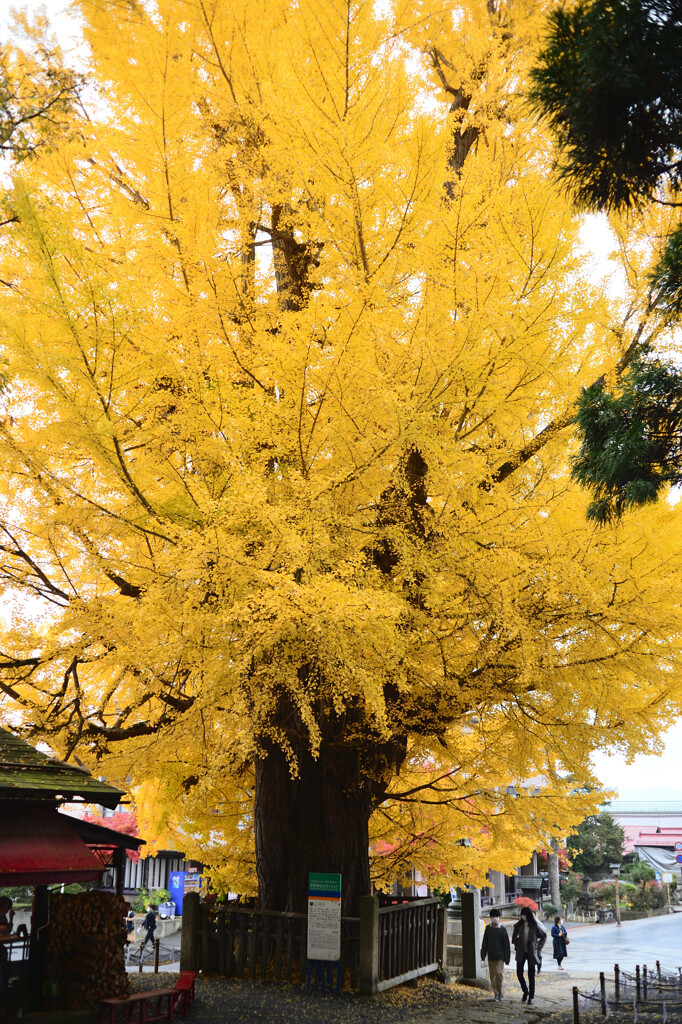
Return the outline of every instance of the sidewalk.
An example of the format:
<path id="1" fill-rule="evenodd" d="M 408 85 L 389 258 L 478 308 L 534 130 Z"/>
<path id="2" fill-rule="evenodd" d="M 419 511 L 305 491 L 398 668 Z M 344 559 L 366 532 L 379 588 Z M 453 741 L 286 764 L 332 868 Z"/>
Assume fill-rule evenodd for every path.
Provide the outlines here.
<path id="1" fill-rule="evenodd" d="M 433 1024 L 492 1024 L 534 1024 L 549 1017 L 553 1019 L 572 1019 L 572 990 L 575 985 L 584 993 L 591 993 L 599 983 L 599 972 L 560 971 L 553 965 L 536 977 L 536 988 L 533 1006 L 529 1007 L 522 1000 L 513 962 L 505 971 L 503 1000 L 496 1003 L 489 992 L 478 992 L 468 1000 L 459 1002 L 451 1008 L 431 1018 Z"/>

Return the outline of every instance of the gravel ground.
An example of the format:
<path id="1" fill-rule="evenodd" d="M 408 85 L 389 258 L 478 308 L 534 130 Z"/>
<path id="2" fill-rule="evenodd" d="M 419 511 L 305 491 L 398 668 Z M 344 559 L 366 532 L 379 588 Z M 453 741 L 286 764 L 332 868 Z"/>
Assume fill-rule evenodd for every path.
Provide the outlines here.
<path id="1" fill-rule="evenodd" d="M 458 1006 L 464 1009 L 473 1002 L 489 1002 L 489 995 L 460 985 L 445 986 L 429 980 L 422 981 L 416 989 L 402 986 L 383 994 L 375 1002 L 347 993 L 337 996 L 332 994 L 308 992 L 302 987 L 271 982 L 266 983 L 217 978 L 199 979 L 196 984 L 196 998 L 188 1019 L 191 1024 L 311 1024 L 419 1024 L 436 1020 L 444 1013 Z M 152 990 L 158 987 L 171 987 L 177 975 L 165 973 L 161 975 L 131 975 L 132 991 Z"/>
<path id="2" fill-rule="evenodd" d="M 195 997 L 186 1024 L 573 1024 L 572 989 L 575 984 L 582 993 L 591 993 L 599 978 L 596 973 L 543 971 L 537 980 L 535 1003 L 531 1008 L 521 1002 L 519 989 L 513 971 L 506 970 L 503 1002 L 494 1002 L 489 992 L 458 985 L 445 986 L 424 978 L 416 988 L 402 986 L 384 993 L 373 1002 L 348 993 L 338 996 L 307 991 L 296 985 L 217 978 L 197 978 Z M 664 1015 L 661 1005 L 639 1005 L 636 1018 L 631 1004 L 609 1010 L 608 1024 L 682 1024 L 682 1006 L 669 1002 Z M 147 973 L 130 975 L 131 989 L 136 992 L 172 987 L 177 977 L 176 973 L 164 972 L 157 975 Z M 74 1013 L 37 1016 L 35 1024 L 96 1024 L 97 1009 Z M 581 1024 L 603 1024 L 599 1002 L 581 1005 Z M 176 1016 L 178 1024 L 184 1018 Z"/>

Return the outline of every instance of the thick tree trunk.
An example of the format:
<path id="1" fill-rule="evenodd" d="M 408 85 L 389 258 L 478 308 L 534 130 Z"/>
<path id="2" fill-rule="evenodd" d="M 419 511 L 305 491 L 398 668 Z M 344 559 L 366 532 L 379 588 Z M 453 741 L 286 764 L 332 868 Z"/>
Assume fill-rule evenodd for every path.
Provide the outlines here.
<path id="1" fill-rule="evenodd" d="M 557 910 L 560 914 L 562 907 L 560 889 L 559 864 L 558 855 L 558 844 L 557 840 L 552 840 L 547 859 L 551 901 L 557 908 Z"/>
<path id="2" fill-rule="evenodd" d="M 292 779 L 285 756 L 277 746 L 269 745 L 256 763 L 254 819 L 260 907 L 273 910 L 306 911 L 308 872 L 337 872 L 342 874 L 342 912 L 346 915 L 358 913 L 360 896 L 370 893 L 368 821 L 373 807 L 372 785 L 358 777 L 356 751 L 349 747 L 330 747 L 323 744 L 318 758 L 314 759 L 307 753 L 299 754 L 299 775 Z"/>

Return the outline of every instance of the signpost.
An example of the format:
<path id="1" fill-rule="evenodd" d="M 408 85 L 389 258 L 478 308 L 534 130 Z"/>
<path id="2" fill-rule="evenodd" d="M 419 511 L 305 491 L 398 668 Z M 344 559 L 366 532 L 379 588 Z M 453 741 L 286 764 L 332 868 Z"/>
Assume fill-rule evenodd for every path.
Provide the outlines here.
<path id="1" fill-rule="evenodd" d="M 309 873 L 307 955 L 309 960 L 335 961 L 340 959 L 341 918 L 341 874 Z"/>

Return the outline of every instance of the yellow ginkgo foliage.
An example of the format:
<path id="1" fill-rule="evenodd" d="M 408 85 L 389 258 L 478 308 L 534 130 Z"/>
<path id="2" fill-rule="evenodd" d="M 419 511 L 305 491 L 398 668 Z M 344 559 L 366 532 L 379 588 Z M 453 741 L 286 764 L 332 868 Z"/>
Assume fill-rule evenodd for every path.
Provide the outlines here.
<path id="1" fill-rule="evenodd" d="M 646 750 L 682 703 L 679 663 L 682 547 L 678 513 L 667 502 L 599 530 L 585 521 L 585 498 L 570 481 L 573 408 L 580 389 L 603 374 L 614 376 L 663 329 L 648 302 L 645 262 L 628 261 L 627 293 L 613 298 L 595 281 L 578 245 L 580 223 L 551 181 L 552 148 L 524 104 L 525 75 L 538 43 L 549 0 L 393 0 L 82 0 L 81 11 L 90 57 L 83 111 L 34 159 L 18 164 L 5 194 L 0 243 L 0 345 L 6 382 L 0 436 L 1 581 L 6 597 L 0 629 L 1 714 L 134 794 L 144 836 L 203 860 L 223 887 L 258 890 L 263 907 L 298 909 L 305 899 L 308 870 L 342 871 L 345 908 L 353 908 L 374 879 L 389 882 L 415 863 L 433 885 L 482 880 L 487 867 L 508 870 L 568 831 L 599 802 L 589 756 L 597 749 Z"/>

